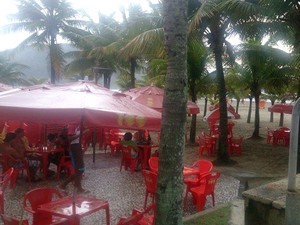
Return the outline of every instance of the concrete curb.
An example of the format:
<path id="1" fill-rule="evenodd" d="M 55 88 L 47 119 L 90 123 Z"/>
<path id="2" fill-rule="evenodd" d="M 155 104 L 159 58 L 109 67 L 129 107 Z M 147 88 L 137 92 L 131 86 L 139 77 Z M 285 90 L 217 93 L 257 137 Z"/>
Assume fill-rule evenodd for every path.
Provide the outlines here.
<path id="1" fill-rule="evenodd" d="M 230 203 L 231 207 L 230 208 L 230 213 L 229 218 L 228 225 L 243 225 L 245 224 L 244 207 L 244 200 L 242 199 L 236 199 Z"/>

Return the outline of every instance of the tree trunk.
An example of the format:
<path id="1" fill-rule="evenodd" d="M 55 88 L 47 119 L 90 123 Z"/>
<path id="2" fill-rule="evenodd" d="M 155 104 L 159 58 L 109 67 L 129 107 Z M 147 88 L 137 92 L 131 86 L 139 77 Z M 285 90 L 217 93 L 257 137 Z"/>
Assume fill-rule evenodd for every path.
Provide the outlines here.
<path id="1" fill-rule="evenodd" d="M 270 114 L 270 122 L 274 122 L 274 114 L 272 111 Z M 276 101 L 271 99 L 271 106 L 273 106 L 275 102 Z"/>
<path id="2" fill-rule="evenodd" d="M 49 48 L 50 52 L 50 71 L 51 75 L 50 80 L 51 78 L 51 84 L 55 84 L 56 79 L 55 66 L 55 37 L 51 36 L 50 44 Z"/>
<path id="3" fill-rule="evenodd" d="M 252 138 L 257 138 L 261 137 L 259 135 L 260 122 L 259 109 L 259 95 L 257 94 L 256 93 L 254 97 L 255 101 L 255 118 L 254 127 L 254 131 L 252 135 Z"/>
<path id="4" fill-rule="evenodd" d="M 167 55 L 167 62 L 168 66 L 165 87 L 162 115 L 161 139 L 160 139 L 158 180 L 157 187 L 155 221 L 155 225 L 182 225 L 183 189 L 183 180 L 182 176 L 183 164 L 183 154 L 185 146 L 186 102 L 187 104 L 187 65 L 186 61 L 187 55 L 187 49 L 186 45 L 187 37 L 187 0 L 163 0 L 163 24 L 165 36 L 165 47 Z"/>
<path id="5" fill-rule="evenodd" d="M 190 131 L 190 135 L 189 140 L 190 144 L 195 144 L 196 142 L 196 126 L 197 118 L 197 114 L 192 114 L 192 117 Z"/>
<path id="6" fill-rule="evenodd" d="M 222 62 L 223 44 L 222 37 L 222 32 L 218 22 L 217 22 L 210 25 L 212 39 L 211 42 L 211 46 L 214 52 L 215 62 L 217 74 L 218 92 L 219 98 L 219 108 L 220 112 L 219 129 L 220 133 L 218 145 L 217 161 L 221 164 L 225 163 L 225 164 L 229 162 L 229 155 L 227 150 L 228 144 L 228 134 L 227 125 L 228 119 L 227 110 L 226 91 L 224 75 Z M 221 20 L 215 19 L 217 21 Z"/>
<path id="7" fill-rule="evenodd" d="M 234 112 L 238 113 L 239 109 L 240 102 L 240 98 L 235 99 L 237 100 L 236 107 L 236 111 Z"/>
<path id="8" fill-rule="evenodd" d="M 203 117 L 206 116 L 207 108 L 208 103 L 208 99 L 206 95 L 205 97 L 204 110 L 203 109 L 204 113 L 203 111 Z"/>
<path id="9" fill-rule="evenodd" d="M 252 98 L 253 100 L 252 96 L 249 96 L 249 108 L 248 112 L 247 123 L 250 123 L 251 121 L 252 107 Z"/>
<path id="10" fill-rule="evenodd" d="M 130 89 L 135 88 L 135 72 L 137 64 L 137 62 L 135 58 L 131 58 L 130 61 L 130 75 L 131 79 L 130 82 L 130 87 L 129 87 Z"/>

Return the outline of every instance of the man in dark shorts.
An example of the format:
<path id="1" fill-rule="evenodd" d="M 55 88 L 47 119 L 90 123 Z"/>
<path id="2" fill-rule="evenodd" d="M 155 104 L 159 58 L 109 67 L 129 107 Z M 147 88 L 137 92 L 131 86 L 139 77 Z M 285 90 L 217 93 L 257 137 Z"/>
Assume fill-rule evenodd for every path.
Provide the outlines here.
<path id="1" fill-rule="evenodd" d="M 75 170 L 75 173 L 68 177 L 60 186 L 61 189 L 66 189 L 67 185 L 71 182 L 74 181 L 74 186 L 78 194 L 79 193 L 86 193 L 90 192 L 82 188 L 82 184 L 81 183 L 83 174 L 85 169 L 84 165 L 83 154 L 82 148 L 80 143 L 80 139 L 81 133 L 79 125 L 76 129 L 74 134 L 69 138 L 70 144 L 70 154 L 72 162 L 72 164 Z M 83 133 L 87 132 L 89 130 L 84 130 Z"/>

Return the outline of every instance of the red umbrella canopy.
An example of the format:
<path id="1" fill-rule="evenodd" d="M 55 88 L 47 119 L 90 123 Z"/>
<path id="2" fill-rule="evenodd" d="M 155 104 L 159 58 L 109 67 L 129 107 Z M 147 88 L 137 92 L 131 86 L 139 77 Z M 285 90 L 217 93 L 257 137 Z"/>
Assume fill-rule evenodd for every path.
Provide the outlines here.
<path id="1" fill-rule="evenodd" d="M 110 90 L 91 83 L 80 82 L 71 84 L 52 86 L 54 85 L 35 86 L 24 89 L 0 93 L 0 119 L 6 121 L 13 120 L 17 120 L 25 122 L 56 123 L 69 123 L 81 121 L 83 119 L 86 123 L 97 126 L 108 127 L 115 127 L 131 129 L 137 129 L 160 130 L 161 113 L 131 100 L 125 94 L 114 92 Z"/>
<path id="2" fill-rule="evenodd" d="M 143 87 L 140 87 L 131 89 L 124 92 L 124 93 L 132 98 L 132 100 L 161 112 L 162 110 L 164 91 L 164 90 L 155 86 L 147 86 Z M 200 110 L 196 103 L 194 103 L 190 101 L 188 101 L 187 106 L 187 113 L 190 114 L 196 114 L 200 112 Z"/>
<path id="3" fill-rule="evenodd" d="M 216 104 L 210 107 L 210 112 L 209 110 L 208 114 L 202 119 L 209 122 L 211 121 L 215 121 L 219 120 L 220 116 L 219 106 L 220 105 Z M 240 115 L 239 114 L 235 112 L 235 110 L 231 104 L 227 103 L 227 114 L 228 118 L 239 119 L 240 119 Z"/>
<path id="4" fill-rule="evenodd" d="M 292 104 L 287 104 L 282 103 L 278 104 L 275 104 L 269 107 L 268 106 L 268 111 L 270 112 L 281 113 L 292 114 L 292 112 L 294 105 Z"/>

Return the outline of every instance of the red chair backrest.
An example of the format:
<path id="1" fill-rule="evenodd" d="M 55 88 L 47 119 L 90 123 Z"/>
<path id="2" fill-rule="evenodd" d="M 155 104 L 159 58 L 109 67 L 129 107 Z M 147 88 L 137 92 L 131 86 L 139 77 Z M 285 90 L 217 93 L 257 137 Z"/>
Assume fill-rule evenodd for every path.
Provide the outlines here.
<path id="1" fill-rule="evenodd" d="M 158 157 L 151 156 L 153 157 L 150 157 L 148 161 L 149 165 L 149 166 L 151 170 L 152 171 L 157 173 L 158 171 Z"/>
<path id="2" fill-rule="evenodd" d="M 28 220 L 20 220 L 9 216 L 4 214 L 1 214 L 2 222 L 3 220 L 4 225 L 26 225 L 30 224 L 28 222 Z"/>
<path id="3" fill-rule="evenodd" d="M 215 188 L 216 183 L 220 176 L 220 173 L 219 172 L 215 172 L 215 173 L 210 174 L 206 177 L 206 181 L 205 192 L 207 195 L 213 193 Z"/>
<path id="4" fill-rule="evenodd" d="M 42 187 L 41 188 L 37 188 L 30 191 L 25 194 L 23 201 L 23 207 L 26 209 L 28 209 L 30 204 L 30 206 L 32 211 L 36 211 L 39 205 L 50 202 L 54 199 L 55 199 L 63 197 L 63 194 L 56 189 L 52 188 Z"/>
<path id="5" fill-rule="evenodd" d="M 207 160 L 199 160 L 193 164 L 192 167 L 197 167 L 199 170 L 200 174 L 205 173 L 211 172 L 213 168 L 213 165 L 211 161 Z"/>
<path id="6" fill-rule="evenodd" d="M 0 175 L 0 179 L 1 191 L 4 192 L 9 182 L 14 171 L 14 169 L 12 168 L 10 168 Z"/>
<path id="7" fill-rule="evenodd" d="M 146 187 L 147 192 L 156 194 L 157 177 L 157 173 L 147 170 L 143 170 L 142 172 L 144 179 Z"/>
<path id="8" fill-rule="evenodd" d="M 122 157 L 126 159 L 130 159 L 132 158 L 132 154 L 131 154 L 133 150 L 132 148 L 134 147 L 127 145 L 129 146 L 125 145 L 122 145 Z"/>

